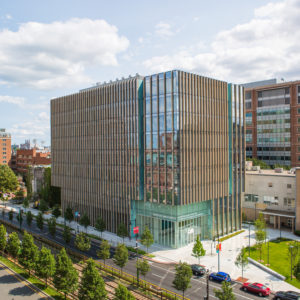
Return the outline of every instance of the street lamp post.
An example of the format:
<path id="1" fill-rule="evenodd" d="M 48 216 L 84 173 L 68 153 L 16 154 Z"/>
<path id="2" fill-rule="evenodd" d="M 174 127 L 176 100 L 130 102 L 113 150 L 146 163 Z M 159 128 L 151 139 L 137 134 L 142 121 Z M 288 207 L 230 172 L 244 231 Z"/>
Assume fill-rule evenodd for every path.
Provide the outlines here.
<path id="1" fill-rule="evenodd" d="M 269 264 L 269 238 L 268 240 L 268 266 Z"/>
<path id="2" fill-rule="evenodd" d="M 250 256 L 250 234 L 251 224 L 249 221 L 249 244 L 248 248 L 249 252 L 249 258 Z"/>
<path id="3" fill-rule="evenodd" d="M 291 279 L 292 281 L 292 277 L 293 273 L 292 275 L 293 267 L 293 246 L 291 245 L 289 246 L 290 250 L 291 262 Z"/>

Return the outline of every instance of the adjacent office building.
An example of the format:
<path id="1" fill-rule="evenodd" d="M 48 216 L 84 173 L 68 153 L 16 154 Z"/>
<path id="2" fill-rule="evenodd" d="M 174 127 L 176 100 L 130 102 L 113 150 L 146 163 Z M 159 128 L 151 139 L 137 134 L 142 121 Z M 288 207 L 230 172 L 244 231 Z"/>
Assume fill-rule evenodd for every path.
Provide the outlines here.
<path id="1" fill-rule="evenodd" d="M 7 130 L 3 129 L 0 128 L 0 165 L 2 164 L 6 164 L 7 166 L 10 162 L 11 158 L 11 134 L 5 131 Z"/>
<path id="2" fill-rule="evenodd" d="M 264 161 L 271 166 L 277 165 L 281 165 L 293 167 L 300 166 L 300 81 L 286 82 L 277 83 L 276 79 L 245 85 L 246 124 L 246 156 L 252 158 L 257 158 Z"/>
<path id="3" fill-rule="evenodd" d="M 193 242 L 198 234 L 203 239 L 210 239 L 239 229 L 241 225 L 241 200 L 244 191 L 245 165 L 244 91 L 242 87 L 224 82 L 176 70 L 144 77 L 138 76 L 98 85 L 75 94 L 51 100 L 52 184 L 61 188 L 62 209 L 68 206 L 81 213 L 88 212 L 93 225 L 99 215 L 103 217 L 109 231 L 116 232 L 118 225 L 124 222 L 133 237 L 133 227 L 139 226 L 140 234 L 147 225 L 152 232 L 156 243 L 176 248 Z"/>

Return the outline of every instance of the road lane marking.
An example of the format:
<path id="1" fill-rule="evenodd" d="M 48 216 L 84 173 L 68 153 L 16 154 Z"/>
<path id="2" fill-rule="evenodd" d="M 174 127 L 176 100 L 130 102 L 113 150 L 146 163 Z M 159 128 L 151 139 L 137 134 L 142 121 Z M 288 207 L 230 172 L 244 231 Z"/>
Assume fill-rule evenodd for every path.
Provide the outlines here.
<path id="1" fill-rule="evenodd" d="M 33 284 L 29 285 L 26 281 L 21 278 L 19 274 L 15 273 L 12 272 L 6 265 L 1 263 L 2 265 L 2 269 L 6 271 L 6 272 L 14 277 L 21 283 L 28 287 L 33 291 L 43 297 L 41 298 L 44 299 L 49 299 L 49 297 L 45 297 L 45 295 L 40 292 L 39 291 Z M 32 287 L 33 285 L 34 287 L 34 288 Z"/>
<path id="2" fill-rule="evenodd" d="M 156 276 L 160 278 L 163 278 L 163 276 L 152 273 L 152 275 Z"/>

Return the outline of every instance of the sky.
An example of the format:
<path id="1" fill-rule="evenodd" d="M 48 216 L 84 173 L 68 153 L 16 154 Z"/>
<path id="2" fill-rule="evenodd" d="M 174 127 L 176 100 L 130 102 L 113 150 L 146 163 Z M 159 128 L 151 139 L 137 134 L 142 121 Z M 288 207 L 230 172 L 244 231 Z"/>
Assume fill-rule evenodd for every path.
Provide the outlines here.
<path id="1" fill-rule="evenodd" d="M 0 8 L 0 128 L 4 128 L 12 134 L 12 143 L 21 144 L 26 139 L 36 139 L 38 144 L 50 145 L 50 99 L 77 92 L 81 89 L 93 86 L 97 82 L 113 80 L 135 74 L 146 75 L 174 69 L 178 69 L 234 83 L 242 83 L 273 78 L 283 79 L 287 81 L 300 79 L 300 0 L 184 0 L 154 0 L 150 1 L 116 0 L 112 1 L 92 0 L 2 0 Z"/>

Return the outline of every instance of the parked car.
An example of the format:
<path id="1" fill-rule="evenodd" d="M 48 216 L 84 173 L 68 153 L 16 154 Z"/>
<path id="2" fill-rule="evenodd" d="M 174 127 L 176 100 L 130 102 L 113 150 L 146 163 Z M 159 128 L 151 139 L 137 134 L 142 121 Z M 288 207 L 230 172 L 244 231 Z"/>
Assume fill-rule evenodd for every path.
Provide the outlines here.
<path id="1" fill-rule="evenodd" d="M 257 294 L 261 297 L 264 296 L 269 296 L 271 292 L 270 288 L 267 287 L 262 284 L 256 282 L 254 283 L 247 283 L 247 282 L 243 284 L 242 288 L 245 292 L 246 291 Z"/>
<path id="2" fill-rule="evenodd" d="M 209 280 L 212 280 L 220 282 L 227 281 L 227 282 L 231 282 L 231 280 L 230 275 L 224 272 L 214 272 L 209 275 Z"/>
<path id="3" fill-rule="evenodd" d="M 296 292 L 292 291 L 285 291 L 287 292 L 281 291 L 277 291 L 279 292 L 276 292 L 274 299 L 279 300 L 300 300 L 300 294 Z"/>
<path id="4" fill-rule="evenodd" d="M 197 276 L 201 276 L 205 274 L 206 273 L 206 269 L 204 267 L 197 264 L 193 264 L 192 266 L 191 264 L 191 267 L 193 274 Z"/>

